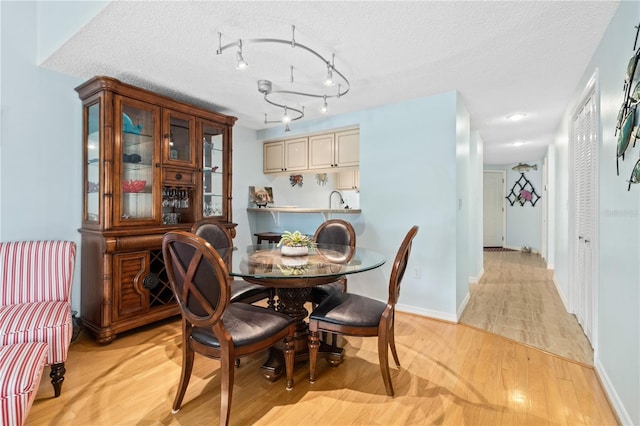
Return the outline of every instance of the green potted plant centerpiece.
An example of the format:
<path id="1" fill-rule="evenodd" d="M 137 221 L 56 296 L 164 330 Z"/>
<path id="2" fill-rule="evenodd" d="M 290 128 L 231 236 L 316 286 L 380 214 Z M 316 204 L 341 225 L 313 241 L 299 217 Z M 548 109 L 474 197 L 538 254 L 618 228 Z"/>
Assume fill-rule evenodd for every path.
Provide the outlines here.
<path id="1" fill-rule="evenodd" d="M 308 254 L 309 248 L 314 247 L 315 243 L 312 238 L 307 235 L 303 234 L 298 231 L 291 232 L 289 231 L 284 231 L 278 244 L 277 245 L 281 250 L 281 254 L 284 256 L 303 256 Z"/>

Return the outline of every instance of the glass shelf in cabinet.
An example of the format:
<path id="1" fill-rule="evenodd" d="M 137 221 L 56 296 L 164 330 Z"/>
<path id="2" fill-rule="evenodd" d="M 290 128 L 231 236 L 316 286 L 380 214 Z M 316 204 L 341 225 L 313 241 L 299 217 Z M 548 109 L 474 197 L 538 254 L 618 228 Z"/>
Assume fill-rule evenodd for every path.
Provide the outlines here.
<path id="1" fill-rule="evenodd" d="M 123 132 L 123 140 L 126 146 L 131 146 L 144 144 L 153 143 L 153 136 L 145 134 L 135 134 L 131 133 Z"/>

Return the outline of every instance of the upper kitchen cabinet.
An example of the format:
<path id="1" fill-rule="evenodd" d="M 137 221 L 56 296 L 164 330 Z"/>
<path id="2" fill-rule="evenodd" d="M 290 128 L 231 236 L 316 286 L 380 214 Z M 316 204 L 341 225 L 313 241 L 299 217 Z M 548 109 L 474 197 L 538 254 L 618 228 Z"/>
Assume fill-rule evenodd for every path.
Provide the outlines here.
<path id="1" fill-rule="evenodd" d="M 359 129 L 350 130 L 333 133 L 316 135 L 309 137 L 309 169 L 329 169 L 339 167 L 359 166 Z"/>
<path id="2" fill-rule="evenodd" d="M 263 148 L 263 167 L 264 173 L 275 173 L 308 170 L 308 140 L 306 137 L 296 139 L 264 143 Z"/>
<path id="3" fill-rule="evenodd" d="M 354 168 L 350 169 L 341 170 L 336 174 L 335 181 L 335 188 L 339 190 L 359 190 L 360 187 L 359 182 L 359 168 Z"/>

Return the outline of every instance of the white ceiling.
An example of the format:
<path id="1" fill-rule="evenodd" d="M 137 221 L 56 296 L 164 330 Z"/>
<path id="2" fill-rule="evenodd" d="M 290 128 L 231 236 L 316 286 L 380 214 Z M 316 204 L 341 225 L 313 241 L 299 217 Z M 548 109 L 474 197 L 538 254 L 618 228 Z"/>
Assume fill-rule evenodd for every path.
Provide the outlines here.
<path id="1" fill-rule="evenodd" d="M 485 164 L 510 164 L 540 159 L 550 143 L 573 93 L 618 5 L 618 1 L 486 1 L 481 2 L 437 1 L 356 1 L 350 2 L 306 1 L 284 2 L 280 1 L 134 2 L 114 1 L 42 63 L 44 67 L 84 79 L 105 75 L 238 117 L 238 124 L 254 129 L 264 128 L 264 113 L 279 114 L 265 103 L 257 89 L 256 80 L 265 78 L 285 85 L 289 76 L 288 47 L 273 48 L 266 45 L 244 45 L 244 55 L 251 67 L 242 72 L 235 70 L 235 54 L 231 50 L 217 56 L 218 32 L 223 33 L 223 45 L 238 39 L 265 38 L 291 39 L 291 24 L 296 26 L 296 41 L 312 48 L 327 58 L 336 53 L 335 65 L 351 82 L 351 92 L 340 99 L 329 103 L 330 114 L 339 114 L 458 89 L 471 118 L 473 127 L 483 139 Z M 309 56 L 296 59 L 296 79 L 302 81 L 307 70 L 317 67 L 318 81 L 324 77 L 325 69 L 319 59 Z M 305 120 L 320 118 L 319 104 L 306 103 Z M 517 111 L 527 113 L 527 119 L 516 123 L 504 119 L 505 115 Z M 283 64 L 284 70 L 275 75 L 275 66 Z M 524 145 L 513 147 L 515 141 L 523 141 Z"/>

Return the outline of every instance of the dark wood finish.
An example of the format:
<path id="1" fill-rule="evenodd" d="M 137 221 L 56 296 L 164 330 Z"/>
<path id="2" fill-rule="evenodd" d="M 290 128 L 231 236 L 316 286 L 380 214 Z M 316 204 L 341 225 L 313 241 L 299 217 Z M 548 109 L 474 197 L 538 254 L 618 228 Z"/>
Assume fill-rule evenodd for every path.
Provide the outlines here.
<path id="1" fill-rule="evenodd" d="M 399 368 L 400 364 L 395 344 L 394 330 L 395 314 L 395 306 L 399 297 L 400 285 L 406 268 L 410 253 L 413 239 L 418 231 L 418 226 L 413 226 L 406 235 L 400 246 L 393 264 L 389 284 L 389 299 L 379 314 L 379 320 L 376 324 L 368 321 L 373 309 L 367 309 L 368 301 L 374 301 L 370 305 L 375 306 L 381 303 L 363 296 L 334 294 L 323 301 L 312 313 L 309 318 L 309 360 L 310 370 L 309 379 L 310 383 L 315 383 L 315 377 L 317 356 L 320 345 L 319 340 L 319 331 L 323 331 L 353 336 L 378 336 L 378 353 L 380 367 L 387 394 L 393 397 L 394 393 L 388 363 L 388 351 L 390 347 L 395 363 Z M 340 310 L 341 306 L 349 305 L 348 309 Z M 332 312 L 339 310 L 338 314 L 332 316 Z"/>
<path id="2" fill-rule="evenodd" d="M 221 396 L 220 425 L 227 425 L 229 421 L 233 389 L 236 358 L 262 351 L 284 341 L 284 350 L 286 370 L 286 390 L 293 390 L 294 347 L 293 342 L 295 327 L 293 319 L 276 311 L 242 303 L 230 303 L 231 279 L 224 262 L 216 250 L 202 238 L 192 233 L 181 231 L 168 232 L 163 239 L 162 249 L 171 286 L 180 306 L 182 315 L 182 372 L 173 406 L 174 414 L 180 409 L 192 372 L 195 352 L 211 358 L 219 359 L 221 364 Z"/>
<path id="3" fill-rule="evenodd" d="M 281 233 L 269 232 L 263 232 L 261 233 L 254 233 L 254 236 L 258 237 L 257 238 L 257 243 L 258 245 L 262 243 L 264 241 L 266 241 L 270 243 L 278 243 L 280 240 L 282 235 Z"/>
<path id="4" fill-rule="evenodd" d="M 235 237 L 235 225 L 232 221 L 232 188 L 231 169 L 232 128 L 237 118 L 202 109 L 107 77 L 96 77 L 75 88 L 83 104 L 83 181 L 89 186 L 88 163 L 96 168 L 99 182 L 92 195 L 85 189 L 81 233 L 81 280 L 82 290 L 81 317 L 83 325 L 101 343 L 109 343 L 120 333 L 169 317 L 179 315 L 180 311 L 171 291 L 162 257 L 162 237 L 169 230 L 189 230 L 193 223 L 203 218 L 203 123 L 214 127 L 223 139 L 221 168 L 223 175 L 223 186 L 220 198 L 221 214 L 207 219 L 217 221 Z M 126 107 L 146 112 L 145 121 L 137 124 L 143 125 L 145 142 L 153 144 L 149 150 L 151 158 L 144 158 L 140 165 L 146 167 L 151 180 L 142 191 L 151 203 L 146 214 L 131 218 L 123 211 L 124 199 L 133 195 L 123 192 L 122 173 L 134 164 L 126 164 L 126 139 L 132 134 L 124 134 L 123 113 Z M 181 188 L 188 196 L 188 207 L 175 208 L 181 215 L 180 224 L 163 224 L 163 188 Z M 172 117 L 188 123 L 184 143 L 188 145 L 188 158 L 172 158 L 170 145 L 171 123 Z M 90 131 L 99 134 L 98 153 L 89 153 Z M 89 109 L 98 106 L 98 127 L 89 123 Z M 89 215 L 89 195 L 95 197 L 93 208 L 98 211 Z"/>

